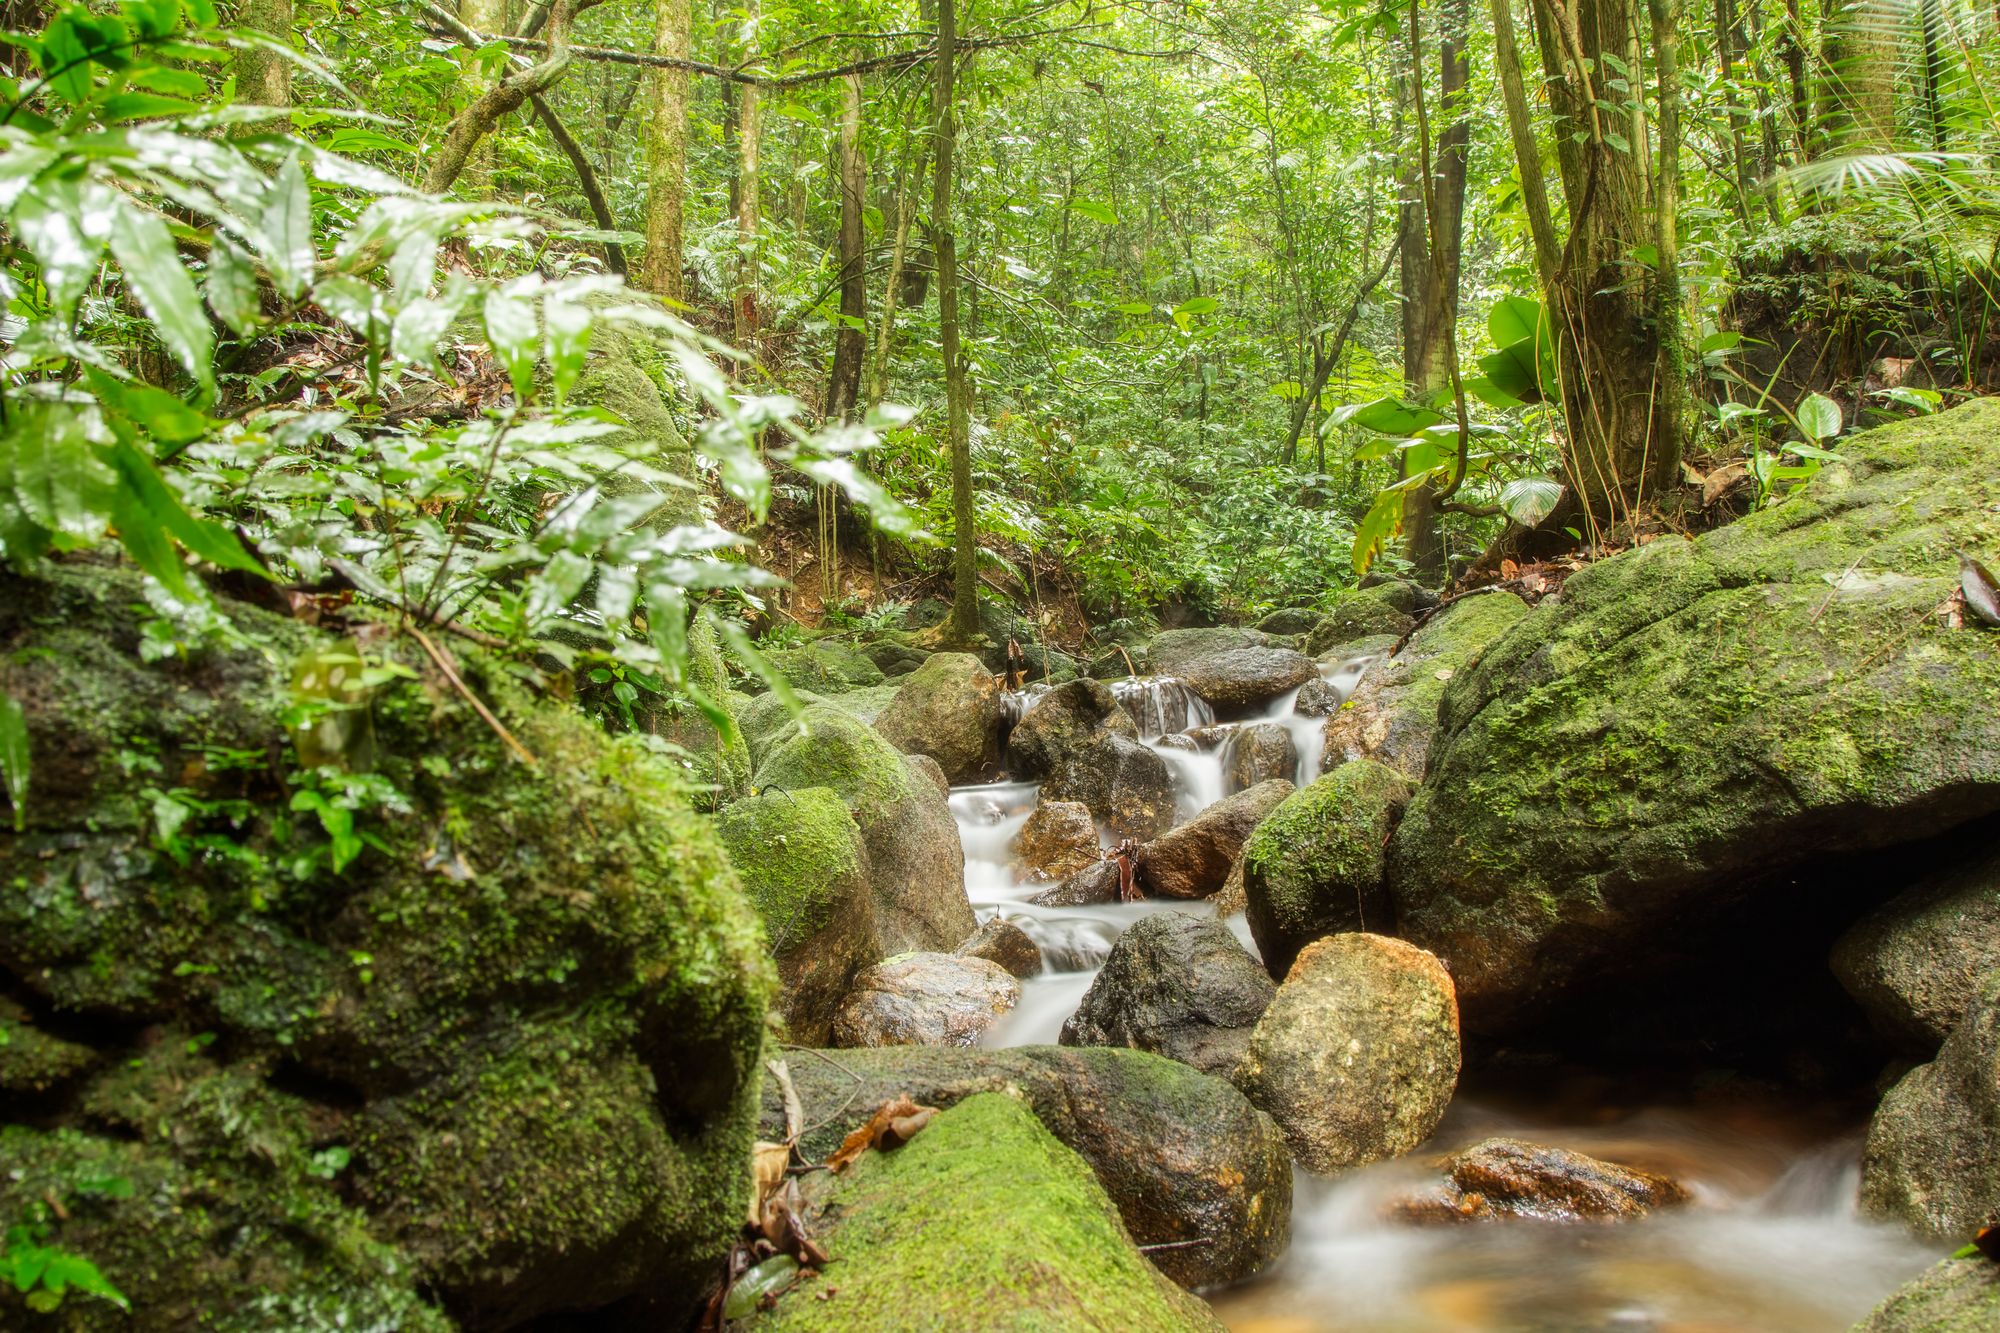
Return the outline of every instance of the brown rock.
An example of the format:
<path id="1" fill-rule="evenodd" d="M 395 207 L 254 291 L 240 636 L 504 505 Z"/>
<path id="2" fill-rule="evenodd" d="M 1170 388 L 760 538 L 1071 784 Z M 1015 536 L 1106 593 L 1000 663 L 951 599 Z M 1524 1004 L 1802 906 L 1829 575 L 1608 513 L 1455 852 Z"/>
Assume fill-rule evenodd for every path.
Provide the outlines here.
<path id="1" fill-rule="evenodd" d="M 1013 976 L 1024 979 L 1038 974 L 1043 970 L 1044 962 L 1040 946 L 1020 927 L 1002 917 L 997 916 L 982 925 L 977 932 L 955 951 L 959 956 L 980 958 L 997 964 Z"/>
<path id="2" fill-rule="evenodd" d="M 1096 863 L 1101 858 L 1097 830 L 1090 808 L 1081 802 L 1052 800 L 1039 803 L 1017 835 L 1014 846 L 1017 867 L 1026 878 L 1039 882 L 1059 882 Z"/>
<path id="3" fill-rule="evenodd" d="M 1427 1223 L 1516 1218 L 1563 1222 L 1631 1220 L 1689 1200 L 1688 1190 L 1677 1181 L 1575 1152 L 1508 1138 L 1492 1138 L 1467 1148 L 1444 1162 L 1445 1180 L 1392 1201 L 1388 1211 L 1398 1220 Z"/>
<path id="4" fill-rule="evenodd" d="M 910 1045 L 971 1047 L 991 1024 L 1014 1007 L 1020 999 L 1019 983 L 1000 966 L 984 958 L 934 953 L 903 954 L 866 969 L 856 977 L 855 988 L 835 1017 L 831 1031 L 836 1045 L 854 1047 Z"/>
<path id="5" fill-rule="evenodd" d="M 1248 725 L 1237 729 L 1230 737 L 1223 754 L 1226 793 L 1239 793 L 1270 779 L 1283 779 L 1289 782 L 1298 774 L 1299 755 L 1289 730 L 1275 723 L 1266 722 Z"/>
<path id="6" fill-rule="evenodd" d="M 1038 906 L 1075 906 L 1119 901 L 1120 870 L 1114 860 L 1107 859 L 1099 861 L 1069 877 L 1059 884 L 1032 897 L 1030 902 Z"/>
<path id="7" fill-rule="evenodd" d="M 1258 823 L 1294 790 L 1292 783 L 1282 777 L 1260 782 L 1209 807 L 1199 815 L 1142 847 L 1137 857 L 1138 884 L 1148 895 L 1186 899 L 1204 898 L 1221 888 L 1238 862 L 1244 843 Z"/>

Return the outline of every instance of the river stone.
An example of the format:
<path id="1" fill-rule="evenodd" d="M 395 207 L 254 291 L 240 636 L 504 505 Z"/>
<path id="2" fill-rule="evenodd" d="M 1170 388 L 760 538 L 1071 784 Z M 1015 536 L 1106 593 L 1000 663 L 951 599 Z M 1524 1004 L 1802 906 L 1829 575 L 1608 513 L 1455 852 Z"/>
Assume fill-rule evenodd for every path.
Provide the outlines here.
<path id="1" fill-rule="evenodd" d="M 1374 759 L 1400 771 L 1414 782 L 1422 779 L 1437 722 L 1438 706 L 1449 680 L 1476 660 L 1482 649 L 1529 613 L 1526 603 L 1509 592 L 1488 592 L 1464 596 L 1428 618 L 1397 654 L 1368 668 L 1344 707 L 1331 712 L 1324 728 L 1326 762 L 1330 765 L 1363 758 Z"/>
<path id="2" fill-rule="evenodd" d="M 1236 729 L 1227 741 L 1222 754 L 1226 793 L 1235 794 L 1272 779 L 1290 781 L 1299 774 L 1299 754 L 1290 732 L 1274 722 L 1248 724 Z"/>
<path id="3" fill-rule="evenodd" d="M 1334 685 L 1322 676 L 1306 683 L 1300 690 L 1293 707 L 1294 714 L 1305 717 L 1329 717 L 1340 709 L 1344 702 Z"/>
<path id="4" fill-rule="evenodd" d="M 1967 1258 L 1948 1258 L 1895 1292 L 1854 1329 L 1851 1333 L 1987 1333 L 2000 1326 L 2000 1267 L 1980 1254 Z"/>
<path id="5" fill-rule="evenodd" d="M 1120 901 L 1120 871 L 1115 860 L 1107 858 L 1094 863 L 1071 875 L 1058 884 L 1030 897 L 1029 902 L 1037 906 L 1077 906 Z"/>
<path id="6" fill-rule="evenodd" d="M 1244 844 L 1258 823 L 1294 791 L 1293 783 L 1283 778 L 1272 778 L 1218 801 L 1191 819 L 1142 847 L 1136 858 L 1136 876 L 1142 889 L 1150 896 L 1186 899 L 1205 898 L 1220 888 L 1240 858 Z"/>
<path id="7" fill-rule="evenodd" d="M 998 964 L 980 956 L 937 953 L 915 953 L 895 956 L 862 971 L 835 1016 L 831 1033 L 835 1044 L 855 1048 L 899 1045 L 972 1046 L 998 1018 L 1010 1011 L 1020 1000 L 1019 982 Z"/>
<path id="8" fill-rule="evenodd" d="M 1229 1084 L 1170 1060 L 1126 1049 L 1041 1046 L 988 1051 L 905 1047 L 788 1055 L 788 1068 L 807 1127 L 799 1149 L 808 1160 L 823 1160 L 851 1130 L 865 1123 L 878 1107 L 906 1094 L 921 1104 L 948 1108 L 978 1093 L 1000 1091 L 1025 1099 L 1048 1130 L 1090 1164 L 1137 1243 L 1147 1247 L 1159 1269 L 1186 1287 L 1218 1285 L 1249 1277 L 1281 1254 L 1289 1237 L 1293 1175 L 1283 1136 L 1269 1117 L 1256 1110 Z M 767 1079 L 761 1135 L 775 1141 L 785 1136 L 782 1092 Z"/>
<path id="9" fill-rule="evenodd" d="M 1148 672 L 1154 675 L 1184 675 L 1182 668 L 1195 660 L 1215 654 L 1269 646 L 1269 635 L 1256 630 L 1239 627 L 1215 627 L 1168 630 L 1158 634 L 1144 649 L 1142 660 Z"/>
<path id="10" fill-rule="evenodd" d="M 1037 975 L 1043 970 L 1044 960 L 1040 946 L 1020 926 L 1002 917 L 996 916 L 983 924 L 956 952 L 960 956 L 980 958 L 997 964 L 1014 977 L 1024 979 Z"/>
<path id="11" fill-rule="evenodd" d="M 882 670 L 857 646 L 830 639 L 822 639 L 786 648 L 767 649 L 763 654 L 769 664 L 794 688 L 832 695 L 856 689 L 883 685 L 886 678 Z"/>
<path id="12" fill-rule="evenodd" d="M 1016 836 L 1014 848 L 1017 871 L 1028 881 L 1045 883 L 1063 880 L 1100 860 L 1100 848 L 1095 821 L 1088 806 L 1076 801 L 1041 800 Z"/>
<path id="13" fill-rule="evenodd" d="M 1366 589 L 1350 590 L 1338 596 L 1308 634 L 1305 651 L 1318 657 L 1336 646 L 1377 635 L 1404 636 L 1415 625 L 1413 613 L 1417 608 L 1417 598 L 1409 591 L 1414 585 L 1390 583 Z"/>
<path id="14" fill-rule="evenodd" d="M 1411 788 L 1402 775 L 1371 760 L 1344 764 L 1290 795 L 1257 825 L 1245 844 L 1242 856 L 1247 919 L 1254 939 L 1273 976 L 1283 976 L 1301 950 L 1312 941 L 1338 932 L 1389 928 L 1394 916 L 1382 885 L 1384 869 L 1383 848 Z"/>
<path id="15" fill-rule="evenodd" d="M 1859 921 L 1835 944 L 1830 961 L 1835 975 L 1879 1030 L 1910 1052 L 1924 1058 L 1935 1052 L 1975 999 L 1985 978 L 2000 971 L 2000 852 L 1934 876 L 1896 897 Z"/>
<path id="16" fill-rule="evenodd" d="M 763 749 L 754 780 L 759 789 L 792 792 L 810 787 L 826 786 L 841 794 L 861 832 L 867 852 L 879 957 L 902 952 L 955 949 L 977 926 L 964 886 L 962 845 L 946 796 L 920 758 L 899 753 L 880 734 L 835 704 L 817 701 L 752 745 L 753 753 Z"/>
<path id="17" fill-rule="evenodd" d="M 1102 730 L 1136 739 L 1138 729 L 1129 715 L 1120 707 L 1110 686 L 1099 680 L 1077 680 L 1056 686 L 1041 694 L 1011 731 L 1007 740 L 1007 759 L 1011 777 L 1031 781 L 1057 769 L 1077 751 L 1087 748 Z"/>
<path id="18" fill-rule="evenodd" d="M 1843 439 L 1838 455 L 1788 501 L 1687 541 L 1670 535 L 1587 566 L 1452 679 L 1445 690 L 1425 781 L 1390 846 L 1390 880 L 1404 933 L 1447 959 L 1473 1025 L 1493 1032 L 1521 1026 L 1577 985 L 1622 972 L 1746 895 L 1794 891 L 1778 872 L 1808 859 L 1924 838 L 2000 807 L 2000 651 L 1976 619 L 1954 629 L 1935 613 L 1960 582 L 1954 548 L 2000 553 L 2000 401 L 1982 399 L 1931 417 L 1896 422 Z"/>
<path id="19" fill-rule="evenodd" d="M 1178 664 L 1173 671 L 1223 716 L 1241 716 L 1317 678 L 1320 671 L 1312 659 L 1295 650 L 1275 647 L 1248 647 L 1204 655 Z"/>
<path id="20" fill-rule="evenodd" d="M 997 764 L 1002 707 L 999 684 L 978 658 L 965 653 L 938 653 L 909 675 L 873 725 L 890 743 L 903 751 L 928 755 L 940 765 L 950 783 L 975 781 Z"/>
<path id="21" fill-rule="evenodd" d="M 1270 635 L 1291 636 L 1307 634 L 1318 620 L 1320 612 L 1308 607 L 1275 609 L 1257 623 L 1256 630 Z"/>
<path id="22" fill-rule="evenodd" d="M 1460 1067 L 1459 1024 L 1452 980 L 1436 957 L 1401 940 L 1353 932 L 1317 941 L 1301 952 L 1253 1032 L 1235 1080 L 1254 1104 L 1270 1113 L 1283 1128 L 1299 1165 L 1325 1175 L 1409 1152 L 1430 1136 L 1451 1100 Z"/>
<path id="23" fill-rule="evenodd" d="M 1102 681 L 1078 680 L 1055 687 L 1037 701 L 1009 736 L 1008 755 L 1013 777 L 1041 780 L 1043 800 L 1081 802 L 1121 838 L 1147 839 L 1171 827 L 1175 808 L 1172 775 L 1160 755 L 1137 741 L 1135 724 Z"/>
<path id="24" fill-rule="evenodd" d="M 1515 1218 L 1560 1222 L 1633 1220 L 1662 1207 L 1684 1204 L 1691 1197 L 1685 1186 L 1671 1179 L 1567 1150 L 1506 1138 L 1491 1138 L 1458 1152 L 1444 1163 L 1445 1180 L 1392 1201 L 1389 1211 L 1397 1220 L 1426 1223 Z"/>
<path id="25" fill-rule="evenodd" d="M 1245 1052 L 1251 1030 L 1271 1002 L 1277 988 L 1222 922 L 1177 911 L 1146 916 L 1123 933 L 1060 1035 L 1064 1046 L 1124 1046 L 1165 1056 L 1219 1077 L 1229 1077 Z"/>
<path id="26" fill-rule="evenodd" d="M 139 1311 L 100 1325 L 74 1292 L 51 1326 L 182 1328 L 367 1326 L 407 1331 L 500 1326 L 637 1299 L 680 1310 L 697 1302 L 741 1225 L 771 976 L 758 923 L 708 819 L 687 808 L 683 775 L 632 738 L 614 738 L 572 707 L 530 695 L 507 666 L 465 642 L 451 644 L 460 677 L 537 763 L 521 763 L 408 638 L 373 637 L 369 656 L 404 668 L 319 742 L 367 758 L 396 801 L 363 800 L 355 827 L 374 841 L 336 873 L 318 820 L 286 813 L 287 783 L 305 790 L 288 724 L 295 679 L 354 641 L 215 593 L 234 631 L 169 659 L 147 660 L 145 582 L 117 565 L 74 558 L 8 577 L 0 603 L 0 690 L 23 707 L 34 763 L 24 831 L 0 834 L 0 991 L 34 1011 L 89 1015 L 64 1035 L 98 1053 L 29 1124 L 0 1131 L 0 1220 L 21 1221 L 50 1194 L 73 1201 L 56 1239 L 101 1266 Z M 243 802 L 229 817 L 192 812 L 180 835 L 214 840 L 182 866 L 164 852 L 155 801 L 129 766 L 141 756 L 190 802 Z M 116 1176 L 133 1190 L 76 1199 L 75 1182 Z M 336 1180 L 314 1156 L 337 1142 L 353 1153 Z M 0 1300 L 0 1327 L 39 1327 L 10 1296 Z"/>
<path id="27" fill-rule="evenodd" d="M 1218 918 L 1227 918 L 1247 911 L 1247 894 L 1244 882 L 1243 859 L 1239 856 L 1222 886 L 1209 900 Z"/>
<path id="28" fill-rule="evenodd" d="M 763 920 L 768 947 L 777 964 L 781 987 L 778 1005 L 791 1040 L 816 1046 L 828 1043 L 833 1015 L 849 992 L 857 973 L 878 959 L 866 854 L 859 831 L 839 794 L 823 786 L 735 801 L 718 816 L 717 830 L 751 902 Z"/>
<path id="29" fill-rule="evenodd" d="M 2000 1225 L 2000 972 L 1986 978 L 1981 993 L 1941 1046 L 1935 1060 L 1910 1071 L 1885 1096 L 1870 1125 L 1864 1149 L 1861 1200 L 1868 1211 L 1900 1219 L 1921 1234 L 1940 1241 L 1957 1241 L 1985 1226 Z"/>
<path id="30" fill-rule="evenodd" d="M 1221 1327 L 1200 1299 L 1174 1286 L 1139 1252 L 1103 1186 L 1082 1159 L 1048 1132 L 1028 1107 L 1002 1093 L 981 1093 L 937 1114 L 901 1148 L 866 1152 L 848 1171 L 808 1175 L 803 1191 L 807 1223 L 832 1257 L 831 1264 L 788 1289 L 769 1310 L 736 1324 L 748 1333 L 843 1333 L 862 1329 L 999 1333 L 1036 1329 L 1156 1330 L 1160 1333 L 1220 1333 Z"/>

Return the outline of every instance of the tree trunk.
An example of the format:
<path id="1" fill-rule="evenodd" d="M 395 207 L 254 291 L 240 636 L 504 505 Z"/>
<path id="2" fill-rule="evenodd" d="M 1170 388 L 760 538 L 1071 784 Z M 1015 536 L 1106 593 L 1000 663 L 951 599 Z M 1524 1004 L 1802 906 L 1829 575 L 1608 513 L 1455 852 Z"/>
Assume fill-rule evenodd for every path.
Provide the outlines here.
<path id="1" fill-rule="evenodd" d="M 896 196 L 896 226 L 888 275 L 885 284 L 882 313 L 868 387 L 868 403 L 871 408 L 879 405 L 886 394 L 899 303 L 902 296 L 910 232 L 915 212 L 916 193 L 922 185 L 929 141 L 928 134 L 916 139 L 913 162 L 898 185 Z"/>
<path id="2" fill-rule="evenodd" d="M 649 125 L 647 131 L 648 193 L 646 224 L 646 249 L 642 280 L 645 289 L 668 300 L 684 301 L 684 216 L 690 77 L 686 70 L 660 68 L 651 74 Z M 653 48 L 655 55 L 686 60 L 691 54 L 692 12 L 690 0 L 658 0 Z"/>
<path id="3" fill-rule="evenodd" d="M 454 180 L 463 177 L 466 193 L 476 196 L 491 195 L 497 159 L 496 147 L 485 137 L 501 117 L 520 106 L 520 102 L 482 118 L 484 126 L 464 151 L 464 156 L 453 173 Z M 508 23 L 507 0 L 458 0 L 458 17 L 474 32 L 486 37 L 506 31 Z M 496 85 L 481 67 L 476 50 L 462 55 L 460 83 L 467 97 L 468 109 L 461 115 L 460 123 L 470 122 L 483 102 L 493 95 Z M 435 158 L 427 180 L 443 178 L 440 160 Z M 456 153 L 450 134 L 440 156 Z M 431 192 L 441 193 L 450 183 Z"/>
<path id="4" fill-rule="evenodd" d="M 866 197 L 866 164 L 861 149 L 862 92 L 861 77 L 857 72 L 842 79 L 842 114 L 839 133 L 840 186 L 841 198 L 839 242 L 841 265 L 840 326 L 836 332 L 833 363 L 829 376 L 826 410 L 828 420 L 853 417 L 858 405 L 866 351 L 866 274 L 864 228 Z"/>
<path id="5" fill-rule="evenodd" d="M 561 80 L 571 61 L 570 41 L 574 16 L 596 0 L 554 0 L 547 11 L 547 53 L 542 60 L 527 68 L 516 70 L 491 86 L 469 66 L 465 80 L 475 91 L 483 87 L 448 129 L 445 139 L 432 153 L 423 188 L 432 194 L 443 194 L 464 174 L 471 172 L 474 192 L 490 191 L 491 155 L 481 152 L 485 140 L 501 119 L 524 106 L 532 96 L 547 92 Z M 506 27 L 505 0 L 461 0 L 462 21 L 475 37 L 488 37 Z M 483 182 L 479 173 L 483 169 L 488 173 Z"/>
<path id="6" fill-rule="evenodd" d="M 291 106 L 291 63 L 279 56 L 258 47 L 237 49 L 235 56 L 236 100 L 241 103 L 277 107 Z M 293 0 L 247 0 L 240 11 L 240 21 L 243 27 L 281 43 L 290 44 L 294 20 Z"/>
<path id="7" fill-rule="evenodd" d="M 759 241 L 760 218 L 759 161 L 761 134 L 761 88 L 755 84 L 744 84 L 739 94 L 737 119 L 738 155 L 736 213 L 739 254 L 738 274 L 734 305 L 735 342 L 746 351 L 759 326 L 758 291 L 760 272 Z M 760 16 L 760 0 L 746 0 L 745 49 L 754 49 Z"/>
<path id="8" fill-rule="evenodd" d="M 947 395 L 947 416 L 954 514 L 954 593 L 949 635 L 954 642 L 968 643 L 979 637 L 978 556 L 970 451 L 967 370 L 959 344 L 958 281 L 952 195 L 957 131 L 953 104 L 956 55 L 955 0 L 937 0 L 938 30 L 934 91 L 934 137 L 936 159 L 932 215 L 938 291 L 940 336 Z"/>
<path id="9" fill-rule="evenodd" d="M 1898 25 L 1896 14 L 1880 0 L 1830 0 L 1823 24 L 1821 49 L 1823 70 L 1817 129 L 1820 155 L 1882 151 L 1892 146 L 1894 135 L 1893 101 Z"/>

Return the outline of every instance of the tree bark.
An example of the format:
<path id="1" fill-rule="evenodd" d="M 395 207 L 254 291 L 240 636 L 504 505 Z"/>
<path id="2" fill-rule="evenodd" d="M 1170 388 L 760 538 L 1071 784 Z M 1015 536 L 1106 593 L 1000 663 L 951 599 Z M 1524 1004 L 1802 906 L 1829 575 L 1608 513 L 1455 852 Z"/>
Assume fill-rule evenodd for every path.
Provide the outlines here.
<path id="1" fill-rule="evenodd" d="M 837 331 L 827 394 L 826 415 L 829 420 L 851 418 L 858 408 L 866 353 L 866 277 L 864 221 L 867 188 L 865 159 L 861 149 L 862 94 L 861 77 L 857 72 L 842 80 L 842 114 L 839 132 L 839 154 L 841 199 L 839 244 L 841 264 L 840 326 Z"/>
<path id="2" fill-rule="evenodd" d="M 934 89 L 934 136 L 936 163 L 933 187 L 932 221 L 939 300 L 940 337 L 947 398 L 947 418 L 954 515 L 954 592 L 949 634 L 953 642 L 970 643 L 981 635 L 978 596 L 978 550 L 970 453 L 967 369 L 959 340 L 959 287 L 952 199 L 957 127 L 953 102 L 956 58 L 956 0 L 937 0 L 938 37 Z"/>
<path id="3" fill-rule="evenodd" d="M 277 107 L 291 106 L 291 64 L 280 56 L 260 48 L 245 48 L 235 52 L 236 100 L 241 103 Z M 294 0 L 247 0 L 240 12 L 240 21 L 245 28 L 281 43 L 290 44 L 294 20 Z"/>
<path id="4" fill-rule="evenodd" d="M 739 252 L 737 287 L 733 304 L 736 345 L 747 350 L 760 325 L 758 291 L 760 271 L 759 240 L 761 206 L 760 202 L 761 88 L 755 83 L 743 85 L 739 94 L 737 124 L 738 150 L 736 214 Z M 746 0 L 745 49 L 754 49 L 760 14 L 760 0 Z"/>
<path id="5" fill-rule="evenodd" d="M 473 161 L 476 150 L 501 119 L 526 104 L 531 96 L 547 92 L 560 80 L 571 62 L 569 47 L 574 15 L 597 0 L 553 0 L 547 16 L 548 48 L 546 57 L 532 66 L 511 73 L 497 83 L 483 89 L 449 127 L 444 142 L 434 151 L 424 185 L 429 193 L 440 194 L 451 188 Z M 505 26 L 505 7 L 502 0 L 461 0 L 463 20 L 474 33 L 489 34 Z M 468 71 L 467 83 L 475 87 L 483 86 L 484 81 Z"/>
<path id="6" fill-rule="evenodd" d="M 888 275 L 885 283 L 882 313 L 868 386 L 868 403 L 871 408 L 879 405 L 886 394 L 899 303 L 903 293 L 905 268 L 909 250 L 909 238 L 915 211 L 915 195 L 922 185 L 930 136 L 924 135 L 917 138 L 913 152 L 914 160 L 896 191 L 896 226 Z"/>
<path id="7" fill-rule="evenodd" d="M 1831 0 L 1823 23 L 1821 48 L 1823 76 L 1819 91 L 1818 150 L 1823 155 L 1880 151 L 1891 147 L 1894 139 L 1894 86 L 1898 25 L 1893 14 L 1877 0 Z"/>
<path id="8" fill-rule="evenodd" d="M 653 294 L 676 302 L 685 300 L 684 267 L 684 216 L 690 77 L 686 70 L 662 68 L 651 72 L 649 124 L 647 130 L 648 196 L 646 223 L 646 248 L 641 284 Z M 657 0 L 653 52 L 658 56 L 685 59 L 691 55 L 692 11 L 690 0 Z"/>

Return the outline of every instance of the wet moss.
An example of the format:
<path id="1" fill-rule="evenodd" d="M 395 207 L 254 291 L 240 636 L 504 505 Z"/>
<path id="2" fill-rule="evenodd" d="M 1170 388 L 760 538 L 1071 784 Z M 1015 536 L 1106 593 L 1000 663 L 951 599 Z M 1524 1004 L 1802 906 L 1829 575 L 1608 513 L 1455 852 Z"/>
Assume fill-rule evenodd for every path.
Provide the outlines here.
<path id="1" fill-rule="evenodd" d="M 765 655 L 772 666 L 796 689 L 810 690 L 823 694 L 837 694 L 848 690 L 882 685 L 886 678 L 882 670 L 859 648 L 839 640 L 821 639 L 794 647 L 770 650 Z"/>
<path id="2" fill-rule="evenodd" d="M 835 704 L 810 703 L 800 716 L 765 734 L 759 745 L 765 750 L 754 777 L 757 787 L 792 792 L 825 786 L 839 793 L 858 822 L 865 826 L 905 800 L 911 794 L 911 780 L 901 754 L 874 730 Z"/>
<path id="3" fill-rule="evenodd" d="M 854 879 L 865 874 L 859 831 L 839 794 L 829 788 L 807 788 L 734 802 L 720 817 L 717 830 L 743 882 L 746 893 L 762 919 L 772 952 L 781 954 L 827 927 Z"/>
<path id="4" fill-rule="evenodd" d="M 1324 613 L 1312 627 L 1307 637 L 1306 652 L 1318 656 L 1334 647 L 1375 635 L 1393 635 L 1399 637 L 1407 633 L 1414 622 L 1411 611 L 1416 607 L 1411 585 L 1391 582 L 1364 589 L 1347 590 L 1330 601 Z"/>
<path id="5" fill-rule="evenodd" d="M 1856 1327 L 1852 1333 L 1987 1333 L 2000 1325 L 2000 1269 L 1984 1258 L 1977 1256 L 1965 1259 L 1948 1259 L 1898 1290 Z"/>
<path id="6" fill-rule="evenodd" d="M 1412 786 L 1402 774 L 1371 759 L 1349 761 L 1285 798 L 1249 835 L 1242 856 L 1248 922 L 1271 975 L 1282 978 L 1301 949 L 1317 938 L 1343 931 L 1366 930 L 1387 931 L 1390 912 L 1383 890 L 1384 846 Z"/>

